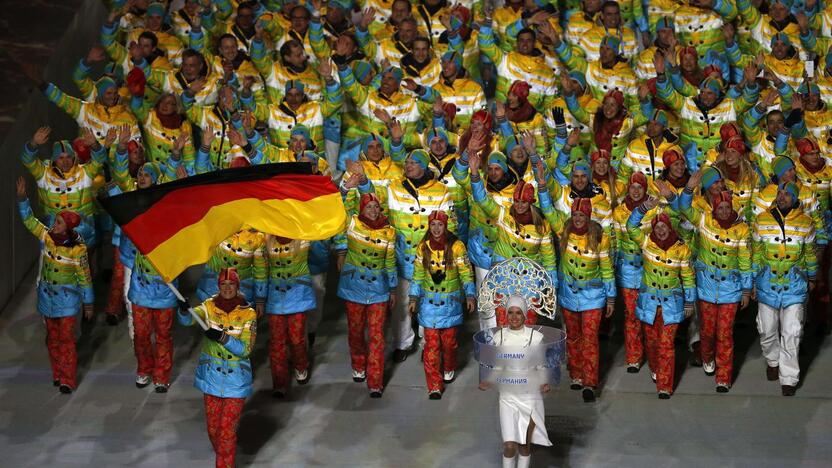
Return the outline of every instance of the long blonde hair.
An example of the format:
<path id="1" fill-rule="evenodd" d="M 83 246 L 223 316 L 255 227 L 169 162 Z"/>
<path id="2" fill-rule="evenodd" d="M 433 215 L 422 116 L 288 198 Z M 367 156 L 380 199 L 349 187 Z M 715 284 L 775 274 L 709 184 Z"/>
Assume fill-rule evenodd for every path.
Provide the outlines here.
<path id="1" fill-rule="evenodd" d="M 603 236 L 603 230 L 600 224 L 593 220 L 589 219 L 587 221 L 588 225 L 587 230 L 588 241 L 587 245 L 588 249 L 594 252 L 597 252 Z M 568 246 L 568 241 L 570 236 L 575 230 L 573 219 L 571 218 L 566 222 L 565 227 L 560 236 L 559 243 L 561 257 L 564 254 Z"/>
<path id="2" fill-rule="evenodd" d="M 530 203 L 529 208 L 532 218 L 533 223 L 536 229 L 536 232 L 541 235 L 545 234 L 546 230 L 547 222 L 543 216 L 539 208 L 531 204 Z M 509 209 L 509 213 L 515 220 L 515 208 L 513 203 Z"/>

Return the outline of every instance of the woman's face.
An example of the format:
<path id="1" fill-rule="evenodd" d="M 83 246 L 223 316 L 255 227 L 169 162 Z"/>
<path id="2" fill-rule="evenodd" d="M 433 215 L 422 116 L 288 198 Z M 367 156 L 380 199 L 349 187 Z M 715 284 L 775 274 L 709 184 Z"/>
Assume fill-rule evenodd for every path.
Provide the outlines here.
<path id="1" fill-rule="evenodd" d="M 821 159 L 820 154 L 818 151 L 811 151 L 802 156 L 807 160 L 808 160 L 810 164 L 814 165 L 819 164 Z"/>
<path id="2" fill-rule="evenodd" d="M 219 286 L 220 296 L 225 299 L 231 299 L 237 296 L 238 288 L 236 282 L 227 279 L 222 281 Z"/>
<path id="3" fill-rule="evenodd" d="M 518 166 L 523 164 L 529 159 L 524 149 L 520 145 L 516 145 L 512 150 L 509 155 L 510 159 Z"/>
<path id="4" fill-rule="evenodd" d="M 605 158 L 598 158 L 593 164 L 593 169 L 596 175 L 603 177 L 607 176 L 609 172 L 609 160 Z"/>
<path id="5" fill-rule="evenodd" d="M 678 160 L 672 163 L 670 167 L 670 175 L 675 178 L 680 178 L 684 176 L 685 171 L 686 167 L 684 161 Z"/>
<path id="6" fill-rule="evenodd" d="M 653 231 L 658 239 L 663 241 L 669 237 L 670 233 L 670 227 L 666 224 L 662 222 L 658 222 L 653 228 Z"/>
<path id="7" fill-rule="evenodd" d="M 572 215 L 572 222 L 575 228 L 579 229 L 583 229 L 588 224 L 589 219 L 585 213 L 581 212 L 574 212 Z"/>
<path id="8" fill-rule="evenodd" d="M 726 221 L 730 219 L 733 212 L 733 208 L 730 203 L 726 202 L 721 202 L 718 206 L 716 210 L 716 216 L 718 220 L 722 221 Z"/>
<path id="9" fill-rule="evenodd" d="M 733 149 L 730 148 L 725 150 L 724 154 L 726 163 L 729 167 L 733 168 L 739 166 L 741 156 L 740 153 Z"/>
<path id="10" fill-rule="evenodd" d="M 166 116 L 172 115 L 176 112 L 177 108 L 176 101 L 175 97 L 171 95 L 167 95 L 160 100 L 158 106 L 158 111 L 159 115 Z"/>
<path id="11" fill-rule="evenodd" d="M 519 200 L 514 202 L 514 206 L 516 214 L 524 214 L 528 212 L 530 208 L 531 203 L 526 201 Z"/>
<path id="12" fill-rule="evenodd" d="M 419 163 L 410 158 L 405 161 L 405 176 L 412 179 L 417 179 L 421 178 L 424 174 L 425 170 Z"/>
<path id="13" fill-rule="evenodd" d="M 370 201 L 365 207 L 362 213 L 365 217 L 373 221 L 377 220 L 380 214 L 381 210 L 378 202 L 374 201 Z"/>
<path id="14" fill-rule="evenodd" d="M 442 237 L 445 233 L 446 227 L 445 223 L 439 220 L 434 220 L 429 223 L 429 228 L 432 238 L 438 238 Z"/>
<path id="15" fill-rule="evenodd" d="M 518 330 L 524 327 L 525 319 L 525 313 L 518 307 L 514 306 L 507 309 L 507 318 L 508 324 L 510 329 L 514 330 Z"/>
<path id="16" fill-rule="evenodd" d="M 617 100 L 612 97 L 606 97 L 603 101 L 602 108 L 604 116 L 608 119 L 614 118 L 618 114 L 620 107 Z"/>
<path id="17" fill-rule="evenodd" d="M 67 226 L 62 216 L 56 216 L 52 225 L 51 232 L 58 235 L 65 233 L 67 229 Z"/>
<path id="18" fill-rule="evenodd" d="M 631 199 L 635 201 L 640 201 L 644 197 L 645 191 L 644 187 L 639 184 L 631 184 L 628 189 L 628 194 Z"/>
<path id="19" fill-rule="evenodd" d="M 698 63 L 697 58 L 694 54 L 686 53 L 681 56 L 680 66 L 683 71 L 690 72 L 695 71 L 698 67 Z"/>

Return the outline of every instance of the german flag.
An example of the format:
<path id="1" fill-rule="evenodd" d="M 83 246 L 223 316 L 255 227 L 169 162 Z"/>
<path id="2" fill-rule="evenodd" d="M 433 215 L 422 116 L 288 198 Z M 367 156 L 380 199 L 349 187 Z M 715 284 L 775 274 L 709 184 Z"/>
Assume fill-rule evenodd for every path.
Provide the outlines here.
<path id="1" fill-rule="evenodd" d="M 104 208 L 167 282 L 171 281 L 189 266 L 205 263 L 221 241 L 247 226 L 262 232 L 293 239 L 318 240 L 330 238 L 343 230 L 346 223 L 346 212 L 339 192 L 328 177 L 312 175 L 309 163 L 284 163 L 229 169 L 199 175 L 110 197 L 103 197 L 99 199 Z"/>

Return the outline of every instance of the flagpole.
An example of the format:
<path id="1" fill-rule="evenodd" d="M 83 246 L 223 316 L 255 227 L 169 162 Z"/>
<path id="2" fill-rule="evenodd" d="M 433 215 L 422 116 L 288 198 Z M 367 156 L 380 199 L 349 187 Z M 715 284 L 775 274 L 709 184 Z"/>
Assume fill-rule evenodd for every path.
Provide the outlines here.
<path id="1" fill-rule="evenodd" d="M 195 320 L 200 326 L 204 330 L 208 330 L 209 327 L 201 318 L 195 311 L 194 309 L 189 307 L 188 310 Z M 178 300 L 182 302 L 186 302 L 186 300 L 172 283 L 165 283 L 175 295 L 178 299 Z"/>

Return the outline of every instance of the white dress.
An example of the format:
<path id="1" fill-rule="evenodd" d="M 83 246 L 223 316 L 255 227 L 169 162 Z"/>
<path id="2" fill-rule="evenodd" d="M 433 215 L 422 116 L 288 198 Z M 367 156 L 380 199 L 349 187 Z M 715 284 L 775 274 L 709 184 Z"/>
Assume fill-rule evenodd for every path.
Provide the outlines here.
<path id="1" fill-rule="evenodd" d="M 525 445 L 527 432 L 530 420 L 534 420 L 535 426 L 531 439 L 531 443 L 544 446 L 552 446 L 545 425 L 545 409 L 541 393 L 531 394 L 512 394 L 501 392 L 499 396 L 499 409 L 502 438 L 504 442 L 512 441 Z M 530 327 L 525 327 L 521 330 L 514 330 L 506 327 L 494 334 L 494 344 L 498 345 L 526 347 L 533 344 L 539 344 L 543 338 L 542 334 Z"/>

